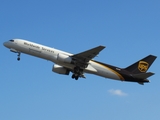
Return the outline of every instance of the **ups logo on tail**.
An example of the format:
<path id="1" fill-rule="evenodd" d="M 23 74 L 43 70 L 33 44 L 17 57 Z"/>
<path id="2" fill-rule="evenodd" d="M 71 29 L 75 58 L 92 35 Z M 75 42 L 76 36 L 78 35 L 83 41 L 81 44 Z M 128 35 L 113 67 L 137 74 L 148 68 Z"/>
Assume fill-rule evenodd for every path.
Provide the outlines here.
<path id="1" fill-rule="evenodd" d="M 140 61 L 138 67 L 139 71 L 144 72 L 146 72 L 148 69 L 149 64 L 148 63 L 144 61 Z"/>

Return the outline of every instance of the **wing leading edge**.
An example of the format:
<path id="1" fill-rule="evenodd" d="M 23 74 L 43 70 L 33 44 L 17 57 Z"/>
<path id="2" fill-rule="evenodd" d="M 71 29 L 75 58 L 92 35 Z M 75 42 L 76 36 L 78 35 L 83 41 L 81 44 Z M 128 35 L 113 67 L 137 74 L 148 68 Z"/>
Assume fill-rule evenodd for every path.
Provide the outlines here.
<path id="1" fill-rule="evenodd" d="M 79 60 L 85 63 L 90 61 L 92 59 L 99 54 L 99 52 L 103 50 L 105 47 L 106 46 L 100 46 L 96 47 L 86 51 L 73 55 L 72 58 L 77 59 L 75 60 Z"/>

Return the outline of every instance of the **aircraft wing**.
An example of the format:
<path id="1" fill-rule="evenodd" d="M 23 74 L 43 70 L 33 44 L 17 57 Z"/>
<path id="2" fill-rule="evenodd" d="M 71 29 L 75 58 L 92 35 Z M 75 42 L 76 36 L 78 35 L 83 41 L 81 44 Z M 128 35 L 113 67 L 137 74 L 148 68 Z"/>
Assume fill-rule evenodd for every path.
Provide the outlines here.
<path id="1" fill-rule="evenodd" d="M 87 64 L 88 65 L 87 63 L 92 59 L 99 54 L 99 52 L 105 48 L 105 46 L 99 46 L 94 48 L 93 48 L 89 50 L 76 54 L 75 54 L 72 56 L 71 56 L 75 61 L 77 66 L 84 68 L 86 67 L 82 66 Z"/>

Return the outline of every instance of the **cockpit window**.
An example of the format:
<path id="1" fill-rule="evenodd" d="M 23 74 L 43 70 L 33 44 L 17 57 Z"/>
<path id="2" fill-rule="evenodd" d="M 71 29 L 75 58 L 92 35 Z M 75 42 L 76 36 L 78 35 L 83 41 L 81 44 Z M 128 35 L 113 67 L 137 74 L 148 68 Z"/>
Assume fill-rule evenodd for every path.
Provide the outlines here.
<path id="1" fill-rule="evenodd" d="M 14 40 L 10 40 L 8 41 L 14 42 Z"/>

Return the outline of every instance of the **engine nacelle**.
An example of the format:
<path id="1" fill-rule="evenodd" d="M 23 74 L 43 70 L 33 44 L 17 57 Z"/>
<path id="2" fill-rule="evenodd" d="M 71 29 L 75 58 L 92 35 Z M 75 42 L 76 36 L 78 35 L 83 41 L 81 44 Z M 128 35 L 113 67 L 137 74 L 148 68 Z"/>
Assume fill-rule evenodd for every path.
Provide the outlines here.
<path id="1" fill-rule="evenodd" d="M 53 64 L 52 71 L 59 74 L 69 75 L 69 72 L 71 72 L 67 69 L 59 65 L 55 64 L 54 66 Z"/>
<path id="2" fill-rule="evenodd" d="M 58 54 L 57 56 L 57 60 L 60 62 L 67 63 L 71 63 L 72 62 L 72 58 L 67 55 L 63 54 Z"/>

